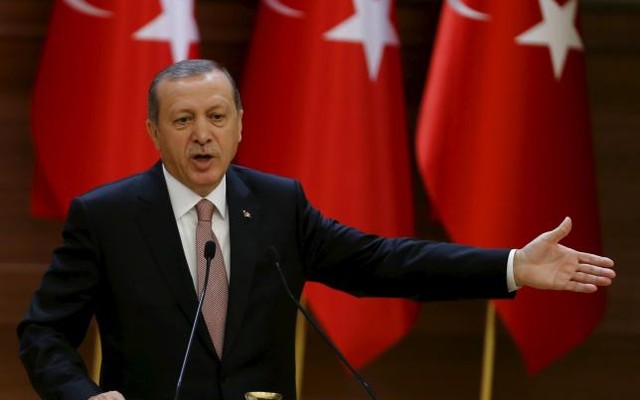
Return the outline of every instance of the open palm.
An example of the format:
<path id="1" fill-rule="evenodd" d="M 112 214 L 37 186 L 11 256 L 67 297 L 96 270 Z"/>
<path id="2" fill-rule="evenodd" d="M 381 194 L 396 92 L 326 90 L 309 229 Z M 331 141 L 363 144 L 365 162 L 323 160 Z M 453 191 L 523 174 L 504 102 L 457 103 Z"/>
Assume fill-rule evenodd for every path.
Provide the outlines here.
<path id="1" fill-rule="evenodd" d="M 553 230 L 543 233 L 522 248 L 516 251 L 514 262 L 514 277 L 518 286 L 529 286 L 534 288 L 587 293 L 595 292 L 598 286 L 609 286 L 616 275 L 612 268 L 615 262 L 608 258 L 588 253 L 580 252 L 558 243 L 570 233 L 572 225 L 571 219 L 566 217 L 558 227 Z"/>

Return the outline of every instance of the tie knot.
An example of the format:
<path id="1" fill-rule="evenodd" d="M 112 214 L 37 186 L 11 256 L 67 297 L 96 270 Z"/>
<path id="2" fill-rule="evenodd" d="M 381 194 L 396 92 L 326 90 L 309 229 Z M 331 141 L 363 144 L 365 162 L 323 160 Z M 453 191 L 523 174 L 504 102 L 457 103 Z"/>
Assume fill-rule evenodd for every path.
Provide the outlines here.
<path id="1" fill-rule="evenodd" d="M 198 221 L 211 221 L 213 213 L 215 209 L 214 204 L 209 201 L 205 199 L 201 199 L 196 205 L 196 209 L 198 218 Z"/>

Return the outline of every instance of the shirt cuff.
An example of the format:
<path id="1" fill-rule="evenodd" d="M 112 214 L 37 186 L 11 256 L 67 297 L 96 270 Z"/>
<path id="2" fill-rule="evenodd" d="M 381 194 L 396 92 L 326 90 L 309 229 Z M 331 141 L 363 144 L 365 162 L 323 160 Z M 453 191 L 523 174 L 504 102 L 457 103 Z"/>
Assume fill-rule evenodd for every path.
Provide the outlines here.
<path id="1" fill-rule="evenodd" d="M 512 292 L 521 288 L 516 285 L 514 273 L 514 261 L 516 249 L 512 249 L 509 254 L 507 264 L 507 287 L 509 292 Z"/>

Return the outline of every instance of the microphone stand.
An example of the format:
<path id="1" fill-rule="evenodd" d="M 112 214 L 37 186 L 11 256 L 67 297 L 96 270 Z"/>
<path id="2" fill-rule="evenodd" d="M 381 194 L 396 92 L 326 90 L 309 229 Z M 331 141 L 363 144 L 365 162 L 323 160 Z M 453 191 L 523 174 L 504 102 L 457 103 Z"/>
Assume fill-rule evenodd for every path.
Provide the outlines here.
<path id="1" fill-rule="evenodd" d="M 269 247 L 267 250 L 269 260 L 274 264 L 281 279 L 287 293 L 290 298 L 305 318 L 312 326 L 317 333 L 321 336 L 324 341 L 334 352 L 350 373 L 367 393 L 371 400 L 378 400 L 369 384 L 365 380 L 348 361 L 341 352 L 324 331 L 295 297 L 290 289 L 280 266 L 279 255 L 277 251 L 274 247 Z"/>
<path id="2" fill-rule="evenodd" d="M 179 396 L 182 385 L 182 382 L 189 356 L 198 321 L 207 289 L 211 262 L 215 255 L 216 248 L 214 241 L 209 241 L 205 243 L 204 252 L 204 256 L 206 259 L 206 265 L 205 276 L 203 284 L 203 288 L 201 292 L 196 311 L 186 350 L 178 380 L 177 382 L 174 400 L 179 400 Z"/>

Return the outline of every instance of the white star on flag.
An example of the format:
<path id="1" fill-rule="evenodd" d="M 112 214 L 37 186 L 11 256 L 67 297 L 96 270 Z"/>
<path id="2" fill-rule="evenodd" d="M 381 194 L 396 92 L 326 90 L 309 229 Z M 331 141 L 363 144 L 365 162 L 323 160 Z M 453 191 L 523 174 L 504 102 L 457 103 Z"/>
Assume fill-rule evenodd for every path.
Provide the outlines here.
<path id="1" fill-rule="evenodd" d="M 193 0 L 161 0 L 162 12 L 159 16 L 135 32 L 132 36 L 138 40 L 161 41 L 166 41 L 170 43 L 173 62 L 187 59 L 190 44 L 199 41 L 199 35 L 193 11 Z"/>
<path id="2" fill-rule="evenodd" d="M 399 46 L 399 39 L 396 30 L 390 19 L 391 4 L 390 0 L 353 0 L 356 13 L 349 18 L 325 33 L 324 35 L 328 40 L 341 42 L 362 43 L 364 49 L 369 76 L 371 80 L 375 80 L 378 74 L 385 46 L 388 45 Z"/>
<path id="3" fill-rule="evenodd" d="M 561 7 L 553 0 L 538 0 L 543 16 L 543 21 L 516 37 L 516 43 L 523 45 L 529 45 L 548 46 L 555 78 L 559 80 L 563 71 L 569 49 L 583 50 L 584 46 L 575 25 L 575 20 L 578 2 L 577 0 L 570 0 Z"/>

